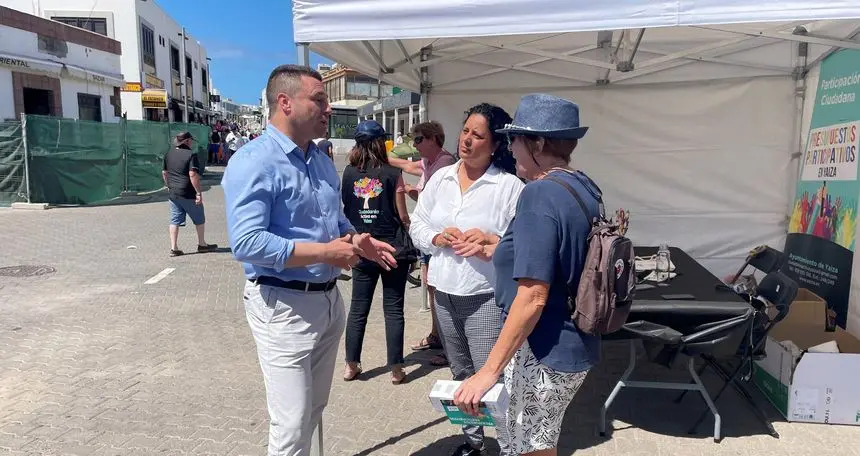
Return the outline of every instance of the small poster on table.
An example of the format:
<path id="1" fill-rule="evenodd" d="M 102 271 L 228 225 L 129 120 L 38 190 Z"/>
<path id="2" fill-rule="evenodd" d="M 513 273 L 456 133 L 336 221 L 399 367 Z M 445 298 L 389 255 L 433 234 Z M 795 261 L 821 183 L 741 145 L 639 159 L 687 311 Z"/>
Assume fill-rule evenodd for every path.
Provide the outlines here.
<path id="1" fill-rule="evenodd" d="M 844 50 L 833 54 L 822 62 L 806 147 L 802 160 L 799 179 L 785 249 L 788 259 L 786 272 L 796 280 L 800 287 L 809 289 L 827 301 L 829 322 L 847 329 L 852 313 L 856 322 L 852 324 L 855 333 L 860 330 L 860 312 L 848 310 L 855 242 L 856 222 L 860 184 L 858 180 L 858 147 L 860 143 L 860 101 L 856 101 L 860 85 L 860 50 Z"/>

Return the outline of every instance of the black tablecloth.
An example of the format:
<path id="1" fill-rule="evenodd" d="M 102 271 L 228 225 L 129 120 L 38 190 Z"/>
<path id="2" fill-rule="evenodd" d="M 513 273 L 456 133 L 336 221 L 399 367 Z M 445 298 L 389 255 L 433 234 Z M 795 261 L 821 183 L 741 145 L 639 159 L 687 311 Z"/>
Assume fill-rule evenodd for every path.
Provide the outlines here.
<path id="1" fill-rule="evenodd" d="M 696 296 L 696 301 L 733 302 L 744 302 L 736 293 L 729 289 L 716 287 L 723 282 L 680 248 L 670 247 L 670 257 L 675 266 L 676 277 L 664 282 L 669 286 L 643 290 L 637 290 L 635 295 L 637 301 L 650 300 L 663 300 L 661 295 L 670 294 L 690 294 Z M 635 247 L 635 254 L 639 257 L 649 257 L 656 254 L 658 249 L 654 247 Z M 653 282 L 645 282 L 643 283 L 656 284 Z"/>
<path id="2" fill-rule="evenodd" d="M 670 254 L 677 276 L 666 282 L 666 286 L 660 286 L 650 289 L 636 291 L 628 323 L 643 321 L 668 327 L 684 335 L 700 330 L 703 325 L 744 315 L 750 312 L 751 306 L 732 290 L 719 286 L 722 282 L 682 250 L 678 248 L 670 247 Z M 640 257 L 646 257 L 656 254 L 657 247 L 635 247 L 635 254 Z M 672 294 L 692 294 L 696 300 L 666 300 L 662 296 Z M 622 330 L 610 337 L 610 339 L 636 337 L 628 331 Z M 653 282 L 642 282 L 652 284 L 657 284 Z"/>

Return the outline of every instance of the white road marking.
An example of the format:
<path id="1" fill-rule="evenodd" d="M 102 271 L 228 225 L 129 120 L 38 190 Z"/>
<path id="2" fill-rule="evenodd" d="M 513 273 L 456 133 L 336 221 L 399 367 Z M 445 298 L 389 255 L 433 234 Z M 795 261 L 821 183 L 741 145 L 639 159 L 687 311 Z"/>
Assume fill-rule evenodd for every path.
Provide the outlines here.
<path id="1" fill-rule="evenodd" d="M 160 281 L 166 277 L 176 269 L 174 268 L 166 268 L 157 274 L 146 281 L 145 284 L 154 284 Z"/>

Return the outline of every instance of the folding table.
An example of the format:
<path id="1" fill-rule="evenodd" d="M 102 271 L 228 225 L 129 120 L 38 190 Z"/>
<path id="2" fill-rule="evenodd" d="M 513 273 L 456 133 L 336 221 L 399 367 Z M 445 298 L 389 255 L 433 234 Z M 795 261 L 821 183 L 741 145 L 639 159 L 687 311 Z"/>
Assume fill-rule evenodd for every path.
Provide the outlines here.
<path id="1" fill-rule="evenodd" d="M 682 250 L 677 248 L 670 248 L 670 254 L 677 276 L 667 281 L 665 285 L 636 292 L 628 322 L 623 329 L 604 338 L 606 340 L 630 340 L 630 356 L 628 366 L 602 407 L 599 425 L 600 435 L 606 435 L 606 412 L 622 388 L 641 388 L 698 391 L 715 418 L 714 440 L 719 442 L 721 434 L 721 419 L 720 414 L 696 371 L 694 363 L 702 354 L 712 359 L 723 359 L 735 356 L 750 333 L 754 314 L 753 307 L 732 290 L 719 286 L 722 282 Z M 676 383 L 649 381 L 633 381 L 628 380 L 636 365 L 636 340 L 642 340 L 651 361 L 671 367 L 678 355 L 688 355 L 687 367 L 693 383 Z M 694 296 L 696 300 L 666 300 L 662 295 L 689 294 Z M 637 256 L 646 257 L 655 254 L 658 249 L 637 247 L 635 251 Z"/>

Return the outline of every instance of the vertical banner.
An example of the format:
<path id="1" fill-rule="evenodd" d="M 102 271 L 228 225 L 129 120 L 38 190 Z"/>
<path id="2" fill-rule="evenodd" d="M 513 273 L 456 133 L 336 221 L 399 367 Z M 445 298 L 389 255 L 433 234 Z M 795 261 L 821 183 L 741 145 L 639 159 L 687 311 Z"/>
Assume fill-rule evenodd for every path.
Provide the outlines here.
<path id="1" fill-rule="evenodd" d="M 830 55 L 822 63 L 806 148 L 801 165 L 800 175 L 786 242 L 785 251 L 788 257 L 787 273 L 797 280 L 799 285 L 812 291 L 828 302 L 828 324 L 846 328 L 855 242 L 857 203 L 860 190 L 858 179 L 858 146 L 860 142 L 860 104 L 855 102 L 860 84 L 860 50 L 843 50 Z"/>

